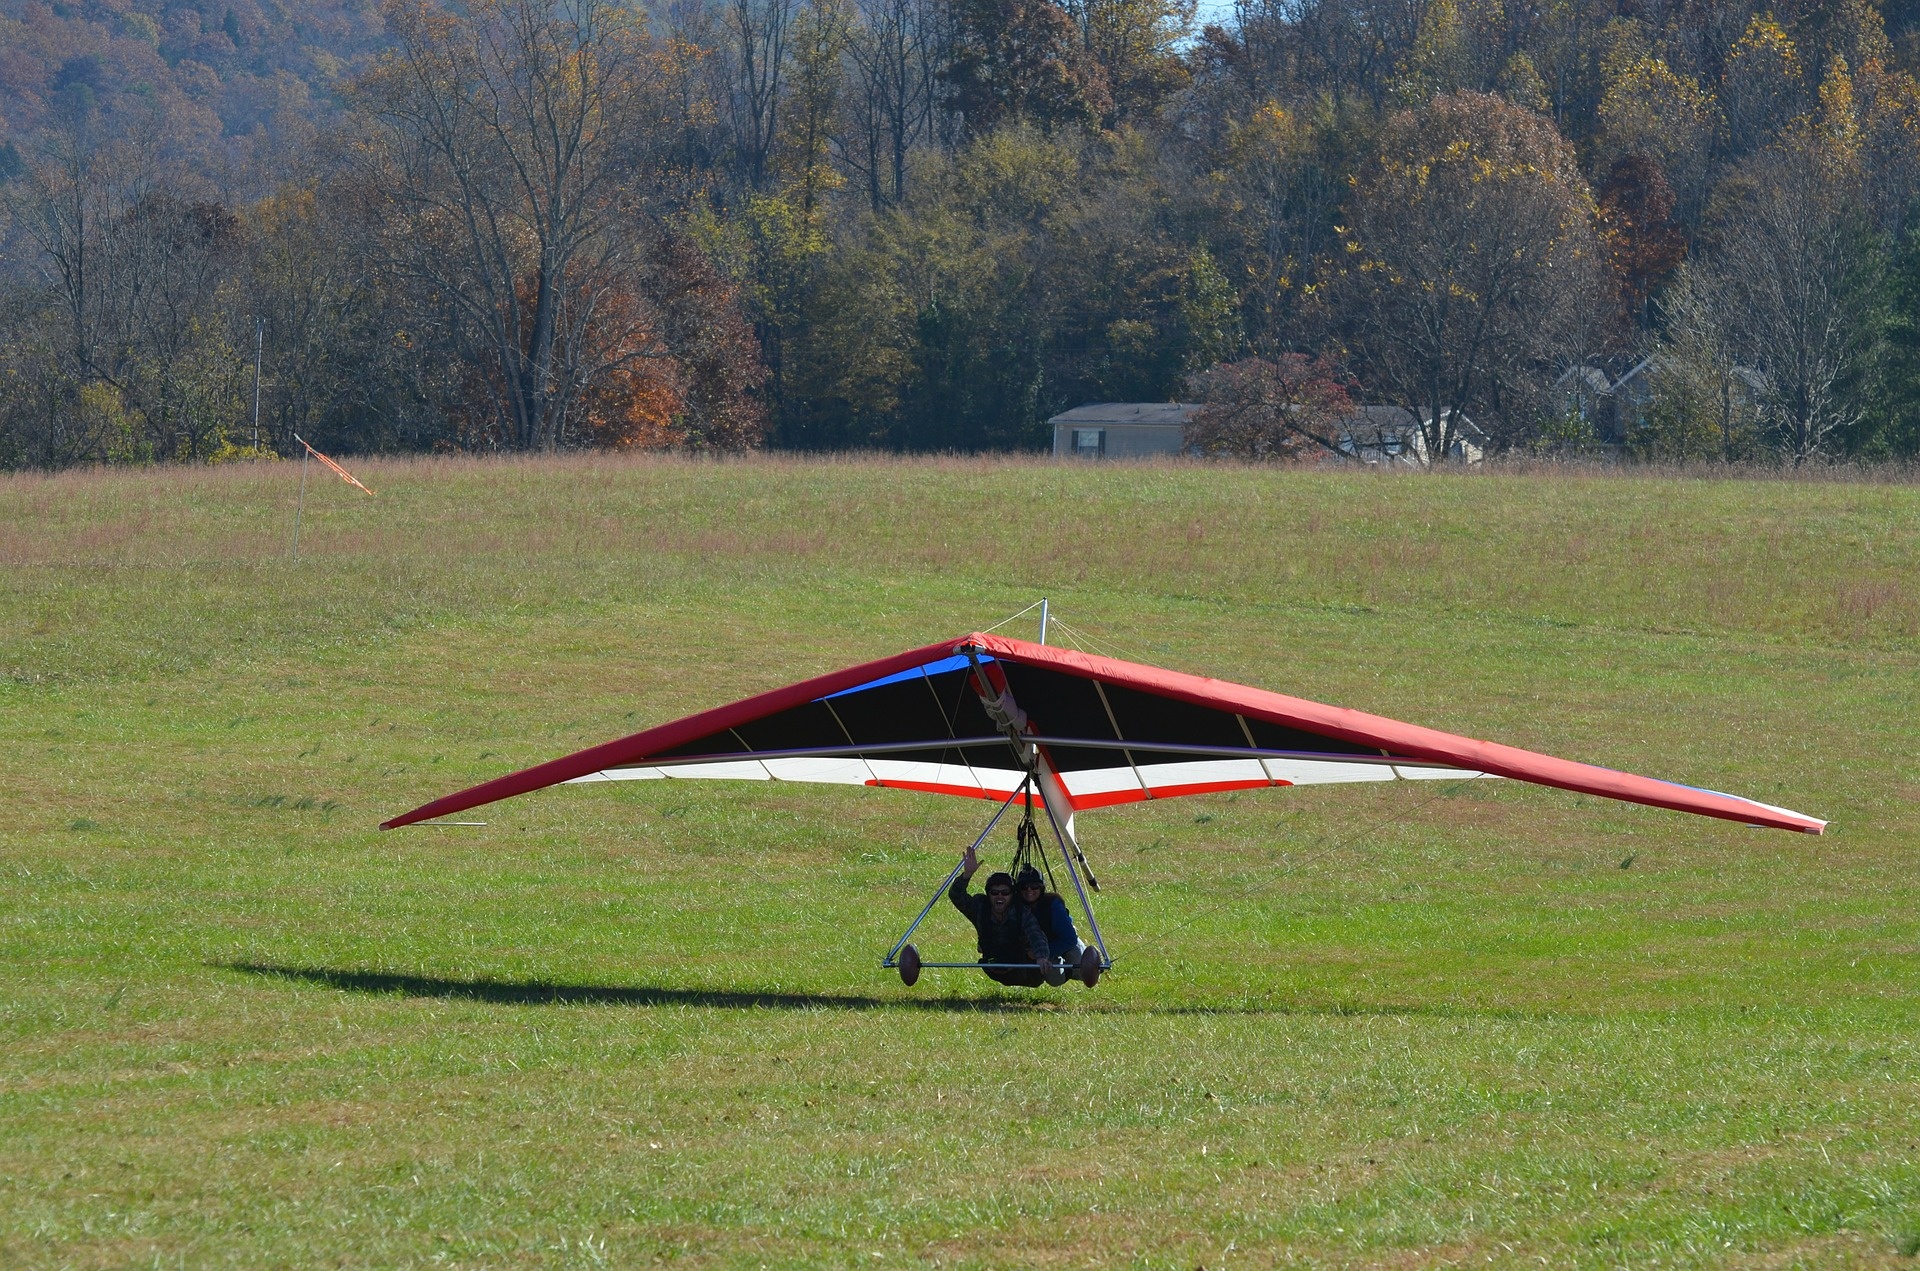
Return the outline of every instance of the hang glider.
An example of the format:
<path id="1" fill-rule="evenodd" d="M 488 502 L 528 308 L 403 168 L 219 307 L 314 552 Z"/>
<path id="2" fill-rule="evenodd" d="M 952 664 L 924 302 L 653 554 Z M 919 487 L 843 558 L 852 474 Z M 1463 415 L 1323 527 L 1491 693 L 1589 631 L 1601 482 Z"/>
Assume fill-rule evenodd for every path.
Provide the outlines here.
<path id="1" fill-rule="evenodd" d="M 1819 834 L 1827 822 L 1753 800 L 1580 763 L 1231 683 L 992 634 L 975 633 L 819 677 L 674 721 L 445 796 L 383 823 L 384 830 L 430 820 L 561 783 L 672 779 L 780 780 L 894 788 L 1044 806 L 1071 843 L 1075 813 L 1108 806 L 1201 793 L 1329 783 L 1500 777 L 1760 826 Z"/>

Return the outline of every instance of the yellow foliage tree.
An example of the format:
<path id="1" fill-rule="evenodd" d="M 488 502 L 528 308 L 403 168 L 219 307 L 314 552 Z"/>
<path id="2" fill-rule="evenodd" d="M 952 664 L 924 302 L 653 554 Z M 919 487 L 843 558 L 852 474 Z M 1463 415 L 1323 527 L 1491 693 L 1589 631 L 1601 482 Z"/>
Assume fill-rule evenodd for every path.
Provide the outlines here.
<path id="1" fill-rule="evenodd" d="M 1719 113 L 1713 97 L 1696 81 L 1675 71 L 1657 55 L 1628 47 L 1616 50 L 1603 67 L 1607 85 L 1599 107 L 1604 151 L 1610 158 L 1633 153 L 1655 160 L 1667 176 L 1685 216 L 1692 216 L 1704 201 L 1710 176 L 1709 161 Z"/>
<path id="2" fill-rule="evenodd" d="M 1860 150 L 1861 130 L 1853 81 L 1845 58 L 1837 55 L 1832 60 L 1818 90 L 1820 108 L 1817 125 L 1821 151 L 1831 163 L 1850 168 L 1857 162 Z"/>
<path id="3" fill-rule="evenodd" d="M 1920 85 L 1909 72 L 1888 69 L 1879 61 L 1869 61 L 1863 68 L 1858 82 L 1860 163 L 1868 205 L 1876 223 L 1896 234 L 1904 229 L 1913 190 L 1920 189 Z"/>
<path id="4" fill-rule="evenodd" d="M 1785 124 L 1800 113 L 1804 99 L 1804 70 L 1798 49 L 1789 35 L 1770 14 L 1756 14 L 1728 54 L 1723 79 L 1722 99 L 1725 105 L 1729 147 L 1736 153 L 1747 153 L 1764 145 Z"/>

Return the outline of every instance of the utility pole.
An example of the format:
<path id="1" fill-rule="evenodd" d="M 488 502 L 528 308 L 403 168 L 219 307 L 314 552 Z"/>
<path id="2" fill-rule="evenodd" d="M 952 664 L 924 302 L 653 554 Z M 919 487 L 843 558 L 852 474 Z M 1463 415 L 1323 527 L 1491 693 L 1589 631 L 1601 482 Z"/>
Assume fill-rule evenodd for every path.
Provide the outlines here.
<path id="1" fill-rule="evenodd" d="M 261 373 L 264 329 L 264 319 L 256 315 L 256 355 L 253 379 L 252 446 L 257 454 L 260 446 Z"/>

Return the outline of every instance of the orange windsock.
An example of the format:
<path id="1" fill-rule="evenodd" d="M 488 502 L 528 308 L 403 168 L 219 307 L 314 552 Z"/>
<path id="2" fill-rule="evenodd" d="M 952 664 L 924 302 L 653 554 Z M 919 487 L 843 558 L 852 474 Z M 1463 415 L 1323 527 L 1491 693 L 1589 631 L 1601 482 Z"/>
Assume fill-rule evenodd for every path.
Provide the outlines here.
<path id="1" fill-rule="evenodd" d="M 335 473 L 345 482 L 372 496 L 373 492 L 335 461 L 313 447 L 297 434 L 294 434 L 294 440 L 299 441 L 309 454 Z"/>

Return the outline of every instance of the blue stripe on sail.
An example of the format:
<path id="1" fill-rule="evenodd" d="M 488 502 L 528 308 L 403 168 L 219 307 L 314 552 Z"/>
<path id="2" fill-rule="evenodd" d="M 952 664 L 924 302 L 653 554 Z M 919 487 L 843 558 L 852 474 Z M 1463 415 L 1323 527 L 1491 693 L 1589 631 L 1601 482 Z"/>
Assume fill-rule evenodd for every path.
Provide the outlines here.
<path id="1" fill-rule="evenodd" d="M 970 665 L 968 657 L 956 655 L 945 659 L 906 670 L 828 695 L 823 700 L 861 692 L 923 676 L 931 676 L 966 668 Z M 979 662 L 986 663 L 995 660 L 989 655 L 983 653 L 979 655 Z"/>

